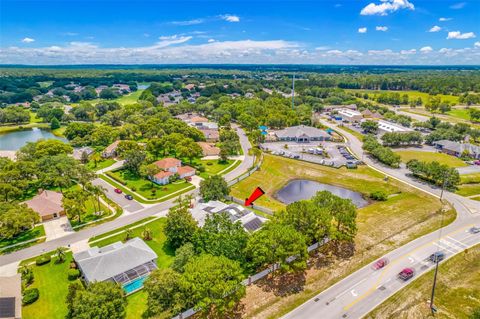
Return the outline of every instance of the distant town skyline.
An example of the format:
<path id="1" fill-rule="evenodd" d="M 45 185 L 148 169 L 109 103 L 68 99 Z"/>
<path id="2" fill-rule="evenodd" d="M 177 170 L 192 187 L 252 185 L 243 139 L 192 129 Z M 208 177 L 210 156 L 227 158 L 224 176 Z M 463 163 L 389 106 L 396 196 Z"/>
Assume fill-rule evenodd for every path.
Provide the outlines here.
<path id="1" fill-rule="evenodd" d="M 118 1 L 46 1 L 0 0 L 0 64 L 143 64 L 198 63 L 345 64 L 430 65 L 480 65 L 480 1 L 433 1 L 401 0 L 315 1 Z"/>

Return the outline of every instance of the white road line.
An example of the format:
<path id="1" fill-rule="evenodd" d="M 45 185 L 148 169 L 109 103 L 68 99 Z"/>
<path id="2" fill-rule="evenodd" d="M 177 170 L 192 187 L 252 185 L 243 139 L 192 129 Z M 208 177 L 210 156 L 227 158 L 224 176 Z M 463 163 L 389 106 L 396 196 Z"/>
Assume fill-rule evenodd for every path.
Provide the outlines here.
<path id="1" fill-rule="evenodd" d="M 463 247 L 459 246 L 458 246 L 455 244 L 447 240 L 443 239 L 439 240 L 444 244 L 447 245 L 452 248 L 458 251 L 464 250 L 463 249 Z"/>
<path id="2" fill-rule="evenodd" d="M 436 242 L 433 243 L 433 244 L 438 247 L 442 250 L 445 250 L 453 254 L 455 254 L 457 253 L 443 246 Z"/>
<path id="3" fill-rule="evenodd" d="M 359 285 L 370 278 L 364 278 L 364 279 L 360 281 L 354 285 L 352 286 L 348 289 L 344 291 L 338 295 L 333 298 L 336 299 L 348 292 L 352 289 Z"/>
<path id="4" fill-rule="evenodd" d="M 461 246 L 465 247 L 463 248 L 468 247 L 467 245 L 449 236 L 447 236 L 448 239 L 460 245 Z"/>

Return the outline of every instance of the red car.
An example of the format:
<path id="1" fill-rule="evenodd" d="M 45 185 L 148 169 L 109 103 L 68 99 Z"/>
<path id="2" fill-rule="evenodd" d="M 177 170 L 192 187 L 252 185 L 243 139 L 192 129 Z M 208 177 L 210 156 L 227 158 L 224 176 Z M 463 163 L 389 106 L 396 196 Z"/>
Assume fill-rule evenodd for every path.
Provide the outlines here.
<path id="1" fill-rule="evenodd" d="M 372 267 L 375 271 L 376 270 L 380 269 L 384 267 L 388 264 L 389 260 L 386 258 L 381 258 L 372 265 Z"/>
<path id="2" fill-rule="evenodd" d="M 398 278 L 403 279 L 401 280 L 406 281 L 410 279 L 414 276 L 415 272 L 414 269 L 410 268 L 405 268 L 398 274 Z"/>
<path id="3" fill-rule="evenodd" d="M 122 192 L 123 191 L 117 188 L 114 189 L 115 193 L 121 194 Z"/>

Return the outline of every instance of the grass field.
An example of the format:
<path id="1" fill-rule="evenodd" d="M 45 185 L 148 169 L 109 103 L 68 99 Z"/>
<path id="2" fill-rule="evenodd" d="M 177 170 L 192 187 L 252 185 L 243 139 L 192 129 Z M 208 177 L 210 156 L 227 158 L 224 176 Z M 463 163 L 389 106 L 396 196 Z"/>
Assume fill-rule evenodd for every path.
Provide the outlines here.
<path id="1" fill-rule="evenodd" d="M 460 175 L 461 181 L 456 192 L 456 193 L 460 195 L 470 197 L 468 196 L 480 195 L 480 173 L 475 173 L 477 174 L 472 174 Z M 480 200 L 480 196 L 472 198 L 472 199 L 476 200 Z"/>
<path id="2" fill-rule="evenodd" d="M 476 262 L 480 259 L 480 244 L 468 250 L 468 253 L 461 253 L 440 264 L 435 297 L 435 304 L 438 310 L 436 318 L 469 318 L 474 309 L 480 308 L 480 263 Z M 433 280 L 433 270 L 432 270 L 398 292 L 388 299 L 368 315 L 366 318 L 376 319 L 387 318 L 432 318 L 428 306 L 428 302 L 430 299 L 430 291 Z"/>
<path id="3" fill-rule="evenodd" d="M 56 258 L 52 258 L 50 263 L 40 266 L 32 265 L 32 270 L 34 274 L 34 282 L 31 286 L 31 288 L 38 288 L 40 297 L 35 303 L 22 307 L 22 318 L 27 319 L 47 318 L 52 319 L 63 319 L 67 313 L 65 299 L 68 291 L 68 287 L 71 282 L 67 277 L 67 272 L 73 257 L 71 253 L 67 253 L 65 262 L 61 263 L 55 263 Z"/>
<path id="4" fill-rule="evenodd" d="M 424 161 L 429 162 L 436 161 L 442 164 L 447 165 L 451 167 L 463 167 L 468 165 L 458 158 L 447 154 L 435 152 L 420 151 L 408 150 L 402 150 L 394 152 L 401 156 L 402 162 L 406 163 L 412 159 L 416 159 L 420 161 Z"/>
<path id="5" fill-rule="evenodd" d="M 220 173 L 223 175 L 234 169 L 236 167 L 241 164 L 241 161 L 231 160 L 226 161 L 228 162 L 222 163 L 221 163 L 217 160 L 202 160 L 198 161 L 205 167 L 205 172 L 200 173 L 199 176 L 205 179 L 209 176 L 216 175 Z M 211 163 L 210 165 L 208 164 Z"/>
<path id="6" fill-rule="evenodd" d="M 105 159 L 101 161 L 97 161 L 96 166 L 95 163 L 93 160 L 91 160 L 86 164 L 86 167 L 90 169 L 90 170 L 97 171 L 108 167 L 112 165 L 116 162 L 114 159 Z"/>
<path id="7" fill-rule="evenodd" d="M 124 95 L 118 98 L 113 100 L 114 101 L 115 101 L 122 105 L 132 104 L 137 102 L 138 100 L 138 99 L 144 90 L 138 90 L 134 92 L 126 95 Z"/>
<path id="8" fill-rule="evenodd" d="M 439 227 L 441 216 L 438 212 L 441 206 L 437 199 L 394 180 L 384 181 L 384 175 L 362 165 L 357 170 L 337 169 L 270 155 L 265 155 L 261 170 L 237 184 L 233 188 L 231 194 L 238 198 L 246 198 L 255 187 L 260 186 L 266 193 L 256 204 L 279 210 L 285 206 L 274 198 L 273 194 L 290 180 L 294 178 L 304 178 L 351 189 L 366 195 L 380 189 L 391 196 L 384 202 L 375 202 L 358 210 L 357 222 L 358 232 L 355 241 L 355 254 L 348 259 L 332 258 L 312 262 L 315 266 L 305 272 L 305 283 L 299 292 L 282 297 L 276 294 L 275 289 L 267 289 L 261 285 L 249 286 L 245 300 L 245 318 L 277 318 L 286 313 L 359 268 L 371 262 L 385 253 L 406 243 Z M 456 215 L 453 209 L 446 212 L 446 223 L 453 221 Z"/>
<path id="9" fill-rule="evenodd" d="M 354 92 L 366 93 L 370 95 L 378 95 L 382 93 L 399 93 L 400 95 L 407 94 L 409 97 L 409 99 L 416 99 L 421 98 L 424 104 L 428 101 L 428 99 L 431 95 L 427 93 L 416 91 L 404 91 L 382 90 L 371 90 L 353 89 L 349 89 L 345 91 L 356 93 Z M 443 101 L 449 101 L 447 102 L 458 104 L 459 98 L 458 96 L 440 94 L 441 95 L 437 95 L 440 96 Z"/>

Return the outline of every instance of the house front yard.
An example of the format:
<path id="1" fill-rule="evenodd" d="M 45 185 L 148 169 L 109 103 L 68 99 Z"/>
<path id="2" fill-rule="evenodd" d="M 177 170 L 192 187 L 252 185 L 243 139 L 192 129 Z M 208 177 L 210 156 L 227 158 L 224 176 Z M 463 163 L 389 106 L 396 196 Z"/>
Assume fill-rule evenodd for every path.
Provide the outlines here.
<path id="1" fill-rule="evenodd" d="M 98 160 L 96 164 L 93 160 L 90 160 L 86 165 L 86 167 L 93 171 L 97 171 L 108 167 L 112 165 L 116 162 L 114 159 L 104 159 L 100 161 L 99 162 Z"/>
<path id="2" fill-rule="evenodd" d="M 124 186 L 128 187 L 132 191 L 137 193 L 149 200 L 154 200 L 163 198 L 168 196 L 174 193 L 185 191 L 194 187 L 192 184 L 182 179 L 172 183 L 165 185 L 158 185 L 142 177 L 136 176 L 129 171 L 125 169 L 119 169 L 121 170 L 112 171 L 105 173 L 110 177 Z"/>
<path id="3" fill-rule="evenodd" d="M 43 225 L 38 225 L 33 228 L 24 232 L 13 238 L 0 240 L 0 253 L 6 253 L 25 248 L 32 245 L 36 244 L 45 240 L 45 231 Z M 33 241 L 28 243 L 22 244 L 21 243 L 29 241 L 34 239 L 38 239 L 37 241 Z M 4 248 L 12 245 L 19 245 L 11 248 Z"/>
<path id="4" fill-rule="evenodd" d="M 205 172 L 202 172 L 198 175 L 204 179 L 210 176 L 219 174 L 223 175 L 229 172 L 241 164 L 241 161 L 237 160 L 228 160 L 224 163 L 218 162 L 220 161 L 215 159 L 213 160 L 203 160 L 197 161 L 205 167 Z"/>

